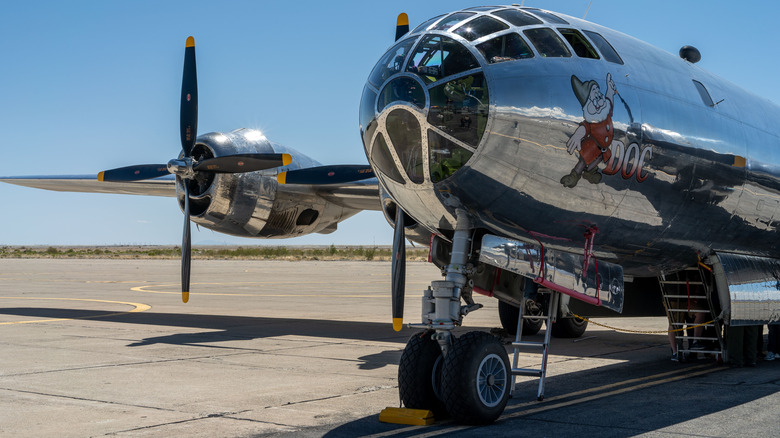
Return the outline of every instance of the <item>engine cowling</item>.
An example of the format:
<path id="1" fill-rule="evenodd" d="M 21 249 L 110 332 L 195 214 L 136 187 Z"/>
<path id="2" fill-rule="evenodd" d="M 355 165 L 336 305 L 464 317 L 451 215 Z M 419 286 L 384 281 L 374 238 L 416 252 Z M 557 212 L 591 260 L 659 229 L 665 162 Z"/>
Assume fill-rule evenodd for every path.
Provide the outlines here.
<path id="1" fill-rule="evenodd" d="M 293 157 L 293 163 L 288 166 L 256 172 L 230 174 L 201 172 L 189 182 L 191 220 L 199 225 L 219 232 L 242 237 L 275 238 L 287 238 L 313 233 L 327 233 L 335 231 L 338 222 L 354 215 L 357 211 L 335 205 L 314 194 L 280 192 L 275 176 L 280 171 L 320 165 L 315 161 L 281 145 L 269 141 L 259 130 L 242 129 L 228 133 L 210 133 L 199 136 L 192 153 L 193 158 L 198 161 L 208 158 L 247 153 L 290 153 Z M 177 197 L 182 210 L 184 201 L 183 181 L 177 178 Z"/>

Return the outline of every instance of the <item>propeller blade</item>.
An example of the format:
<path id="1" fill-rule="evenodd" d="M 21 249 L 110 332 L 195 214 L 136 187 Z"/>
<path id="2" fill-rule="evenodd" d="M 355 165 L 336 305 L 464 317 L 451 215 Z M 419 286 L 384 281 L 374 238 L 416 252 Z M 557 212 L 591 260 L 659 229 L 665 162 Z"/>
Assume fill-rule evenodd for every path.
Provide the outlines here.
<path id="1" fill-rule="evenodd" d="M 400 13 L 397 18 L 397 23 L 395 40 L 397 41 L 402 37 L 410 31 L 409 26 L 408 15 L 405 13 Z"/>
<path id="2" fill-rule="evenodd" d="M 392 281 L 391 285 L 392 301 L 392 309 L 393 329 L 398 332 L 402 329 L 403 323 L 403 318 L 405 286 L 405 267 L 406 263 L 405 256 L 405 214 L 400 206 L 396 206 L 396 216 L 392 256 Z"/>
<path id="3" fill-rule="evenodd" d="M 180 112 L 180 131 L 182 148 L 185 157 L 189 157 L 195 144 L 197 132 L 198 104 L 196 63 L 194 38 L 191 35 L 186 41 L 185 55 L 183 73 Z"/>
<path id="4" fill-rule="evenodd" d="M 155 178 L 170 174 L 166 164 L 145 164 L 123 167 L 104 171 L 99 173 L 97 177 L 99 181 L 121 182 L 132 181 L 136 181 Z"/>
<path id="5" fill-rule="evenodd" d="M 182 299 L 183 303 L 187 303 L 189 299 L 190 276 L 191 258 L 191 239 L 190 220 L 189 197 L 189 180 L 183 180 L 184 194 L 184 228 L 182 242 Z"/>
<path id="6" fill-rule="evenodd" d="M 292 159 L 289 154 L 239 154 L 205 159 L 194 166 L 192 170 L 199 171 L 204 171 L 216 173 L 238 173 L 258 171 L 287 165 L 291 163 Z"/>
<path id="7" fill-rule="evenodd" d="M 332 166 L 322 166 L 296 170 L 285 172 L 280 172 L 277 176 L 278 182 L 282 184 L 309 184 L 313 185 L 330 184 L 338 184 L 362 180 L 374 177 L 374 173 L 370 166 L 364 165 L 334 165 Z"/>

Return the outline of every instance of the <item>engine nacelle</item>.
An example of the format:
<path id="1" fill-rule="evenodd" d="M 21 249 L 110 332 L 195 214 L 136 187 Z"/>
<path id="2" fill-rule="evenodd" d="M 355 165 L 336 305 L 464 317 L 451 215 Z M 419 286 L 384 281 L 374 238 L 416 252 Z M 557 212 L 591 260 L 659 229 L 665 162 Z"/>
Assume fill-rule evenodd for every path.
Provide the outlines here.
<path id="1" fill-rule="evenodd" d="M 271 142 L 258 130 L 242 129 L 227 133 L 210 133 L 199 136 L 192 152 L 193 159 L 200 161 L 207 158 L 248 153 L 289 153 L 294 157 L 292 164 L 283 168 L 269 169 L 264 171 L 232 174 L 200 172 L 189 183 L 191 220 L 197 224 L 219 232 L 242 237 L 275 238 L 287 238 L 313 233 L 329 233 L 336 230 L 337 223 L 359 212 L 335 205 L 314 194 L 280 192 L 276 177 L 279 171 L 319 165 L 320 164 L 281 145 Z M 183 181 L 177 177 L 177 197 L 183 210 L 184 197 Z"/>

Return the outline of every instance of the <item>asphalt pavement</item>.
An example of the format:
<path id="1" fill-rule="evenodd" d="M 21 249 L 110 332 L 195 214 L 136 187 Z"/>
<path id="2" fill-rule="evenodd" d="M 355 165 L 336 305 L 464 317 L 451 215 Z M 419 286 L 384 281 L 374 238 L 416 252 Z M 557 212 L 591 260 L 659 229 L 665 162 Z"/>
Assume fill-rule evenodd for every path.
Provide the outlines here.
<path id="1" fill-rule="evenodd" d="M 0 259 L 0 436 L 19 437 L 151 436 L 234 437 L 275 436 L 373 436 L 377 437 L 468 436 L 596 436 L 603 437 L 662 436 L 730 437 L 735 436 L 780 436 L 778 420 L 780 361 L 760 362 L 756 368 L 729 369 L 709 359 L 679 363 L 671 362 L 665 333 L 632 333 L 593 326 L 579 339 L 553 339 L 544 401 L 536 401 L 537 379 L 521 378 L 503 416 L 491 426 L 465 427 L 450 419 L 439 419 L 433 426 L 408 426 L 379 423 L 378 414 L 385 407 L 398 406 L 397 365 L 406 341 L 414 330 L 392 331 L 390 312 L 390 262 L 194 261 L 190 303 L 180 303 L 178 261 L 134 260 Z M 438 269 L 426 263 L 408 264 L 405 321 L 418 322 L 421 292 L 433 280 L 441 279 Z M 458 332 L 489 330 L 499 326 L 495 299 L 477 296 L 486 307 L 467 316 Z M 595 320 L 626 331 L 664 331 L 665 318 L 605 318 Z M 539 366 L 538 354 L 522 355 L 520 366 Z"/>

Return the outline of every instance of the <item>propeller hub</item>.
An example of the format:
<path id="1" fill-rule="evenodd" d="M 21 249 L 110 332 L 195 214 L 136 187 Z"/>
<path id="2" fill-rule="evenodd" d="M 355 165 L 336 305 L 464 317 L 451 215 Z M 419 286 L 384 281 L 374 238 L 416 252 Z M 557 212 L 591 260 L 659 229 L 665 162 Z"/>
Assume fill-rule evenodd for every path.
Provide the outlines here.
<path id="1" fill-rule="evenodd" d="M 169 161 L 167 165 L 169 172 L 178 176 L 183 179 L 194 179 L 196 173 L 194 169 L 194 165 L 197 164 L 191 157 L 185 157 L 181 159 L 173 159 Z"/>

